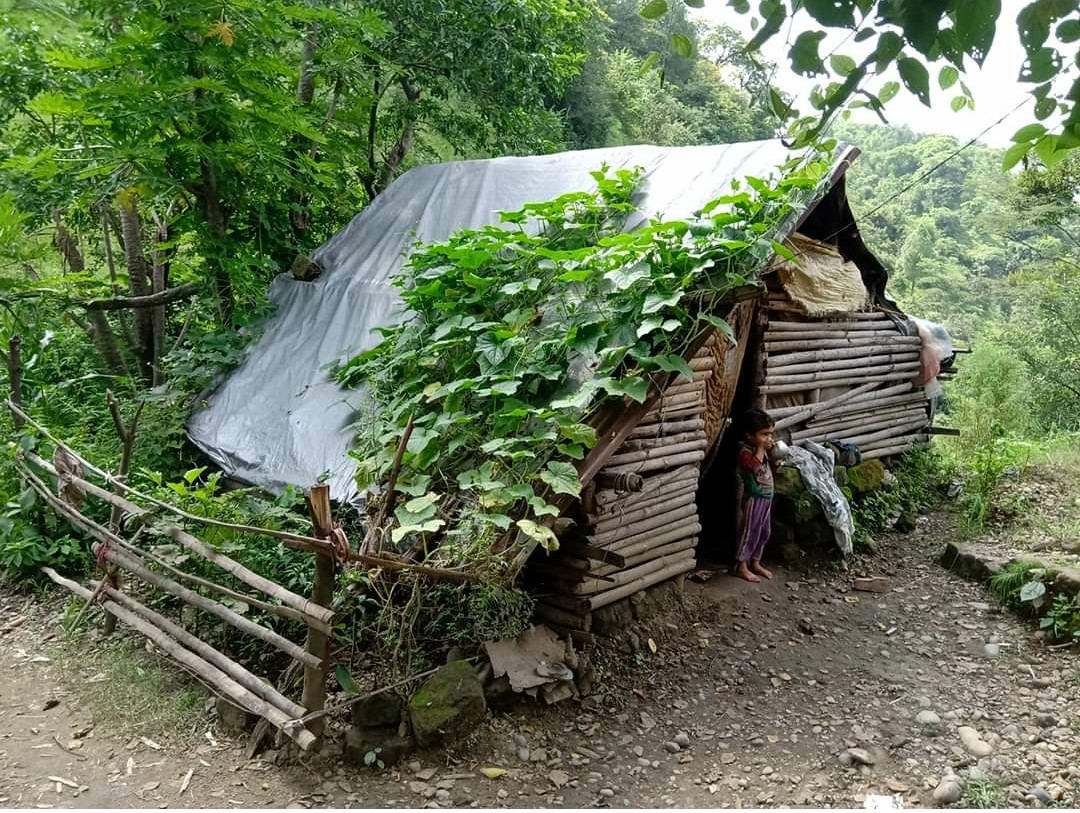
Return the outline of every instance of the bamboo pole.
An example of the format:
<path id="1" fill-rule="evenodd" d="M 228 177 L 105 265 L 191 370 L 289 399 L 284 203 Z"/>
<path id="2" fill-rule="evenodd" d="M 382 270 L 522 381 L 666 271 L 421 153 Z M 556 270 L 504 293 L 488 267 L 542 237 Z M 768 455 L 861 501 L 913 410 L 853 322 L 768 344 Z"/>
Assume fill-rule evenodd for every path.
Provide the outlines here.
<path id="1" fill-rule="evenodd" d="M 676 445 L 700 441 L 705 442 L 704 432 L 699 430 L 676 434 L 668 434 L 660 437 L 629 439 L 622 444 L 620 451 L 633 451 L 672 447 Z"/>
<path id="2" fill-rule="evenodd" d="M 695 502 L 696 498 L 696 488 L 692 488 L 670 495 L 666 495 L 664 500 L 645 507 L 635 508 L 624 513 L 615 513 L 599 519 L 593 525 L 592 534 L 602 536 L 612 530 L 622 527 L 626 527 L 655 515 L 657 511 L 664 513 Z"/>
<path id="3" fill-rule="evenodd" d="M 687 406 L 665 408 L 652 410 L 644 415 L 638 427 L 658 423 L 668 422 L 672 420 L 698 417 L 703 413 L 704 403 L 698 403 Z"/>
<path id="4" fill-rule="evenodd" d="M 637 475 L 643 486 L 636 492 L 630 492 L 608 489 L 597 491 L 595 496 L 597 505 L 602 508 L 613 503 L 632 498 L 644 500 L 655 496 L 675 484 L 692 479 L 698 479 L 698 468 L 693 465 L 686 465 L 660 474 L 654 474 L 644 477 Z"/>
<path id="5" fill-rule="evenodd" d="M 875 329 L 846 331 L 842 330 L 832 330 L 821 324 L 813 323 L 805 329 L 797 331 L 780 331 L 766 330 L 764 334 L 764 342 L 789 342 L 801 340 L 815 341 L 821 340 L 889 341 L 905 336 L 896 329 Z M 880 327 L 871 323 L 872 328 Z"/>
<path id="6" fill-rule="evenodd" d="M 670 527 L 659 533 L 655 530 L 651 530 L 621 539 L 616 540 L 608 545 L 609 549 L 615 550 L 620 553 L 643 544 L 658 545 L 666 544 L 683 538 L 700 535 L 702 527 L 698 517 L 695 513 L 673 523 Z"/>
<path id="7" fill-rule="evenodd" d="M 768 365 L 771 370 L 796 364 L 815 363 L 845 359 L 867 359 L 876 355 L 891 354 L 917 354 L 921 351 L 917 348 L 906 347 L 892 348 L 878 344 L 873 344 L 864 346 L 845 348 L 821 349 L 815 349 L 791 352 L 778 352 L 770 353 L 768 359 Z"/>
<path id="8" fill-rule="evenodd" d="M 644 438 L 650 438 L 664 436 L 672 436 L 687 432 L 698 432 L 704 430 L 705 424 L 700 417 L 686 420 L 663 423 L 656 423 L 636 428 L 628 435 L 628 441 Z"/>
<path id="9" fill-rule="evenodd" d="M 905 436 L 898 436 L 864 443 L 859 451 L 873 451 L 908 442 L 924 442 L 929 441 L 929 433 L 925 431 L 915 432 Z"/>
<path id="10" fill-rule="evenodd" d="M 590 612 L 587 600 L 564 593 L 548 592 L 543 592 L 538 595 L 538 600 L 550 606 L 557 607 L 578 616 L 584 616 Z"/>
<path id="11" fill-rule="evenodd" d="M 613 472 L 631 471 L 640 473 L 674 468 L 689 463 L 697 463 L 704 459 L 704 450 L 693 451 L 655 458 L 608 469 Z"/>
<path id="12" fill-rule="evenodd" d="M 302 702 L 309 712 L 320 711 L 325 705 L 327 676 L 330 666 L 330 635 L 309 626 L 304 650 L 315 662 L 305 661 Z M 307 497 L 315 538 L 329 539 L 334 531 L 334 526 L 328 484 L 321 483 L 310 487 Z M 312 603 L 321 606 L 330 606 L 333 602 L 333 594 L 336 578 L 336 565 L 333 555 L 321 553 L 316 555 L 315 568 L 312 591 Z M 319 737 L 323 735 L 324 721 L 318 717 L 310 726 L 312 735 Z M 389 501 L 392 493 L 392 482 L 386 496 Z"/>
<path id="13" fill-rule="evenodd" d="M 654 514 L 640 520 L 622 524 L 599 533 L 589 535 L 590 544 L 601 546 L 606 546 L 610 549 L 617 550 L 617 546 L 612 548 L 609 543 L 627 539 L 688 517 L 697 517 L 696 504 L 692 501 L 687 501 L 658 514 Z"/>
<path id="14" fill-rule="evenodd" d="M 811 382 L 820 382 L 822 386 L 827 386 L 832 381 L 860 376 L 865 377 L 885 375 L 896 372 L 903 372 L 908 373 L 910 377 L 915 377 L 921 365 L 918 360 L 909 362 L 868 365 L 853 364 L 844 368 L 800 373 L 789 373 L 783 370 L 777 373 L 767 372 L 764 384 L 777 385 Z"/>
<path id="15" fill-rule="evenodd" d="M 626 568 L 632 568 L 649 561 L 671 556 L 695 548 L 698 540 L 696 536 L 682 538 L 662 545 L 652 545 L 642 548 L 632 555 L 628 555 Z M 606 566 L 597 570 L 597 574 L 606 575 L 611 574 L 615 570 Z"/>
<path id="16" fill-rule="evenodd" d="M 921 418 L 917 420 L 913 420 L 873 432 L 852 436 L 846 441 L 854 445 L 859 446 L 873 444 L 899 436 L 904 436 L 908 433 L 917 430 L 925 431 L 929 423 L 929 418 Z"/>
<path id="17" fill-rule="evenodd" d="M 632 493 L 641 491 L 644 485 L 644 478 L 637 474 L 631 473 L 612 473 L 600 471 L 594 479 L 598 489 L 613 489 L 620 492 Z M 598 491 L 597 496 L 599 500 L 600 491 Z"/>
<path id="18" fill-rule="evenodd" d="M 856 384 L 871 383 L 879 384 L 892 381 L 911 380 L 914 376 L 912 371 L 900 371 L 878 375 L 864 376 L 858 375 L 829 381 L 828 386 L 832 387 Z M 783 394 L 810 391 L 821 387 L 821 382 L 804 382 L 789 384 L 765 384 L 760 387 L 758 391 L 768 394 Z"/>
<path id="19" fill-rule="evenodd" d="M 669 386 L 664 392 L 664 398 L 669 399 L 678 395 L 693 394 L 700 397 L 704 397 L 706 386 L 704 380 L 692 380 L 686 383 L 685 379 L 680 379 L 680 383 Z"/>
<path id="20" fill-rule="evenodd" d="M 635 581 L 654 572 L 660 571 L 674 563 L 686 559 L 691 559 L 695 556 L 692 551 L 684 551 L 669 557 L 652 560 L 632 568 L 612 574 L 613 581 L 611 585 L 599 579 L 587 579 L 574 586 L 574 595 L 590 595 L 612 588 L 616 588 Z"/>
<path id="21" fill-rule="evenodd" d="M 696 388 L 694 392 L 686 392 L 669 396 L 665 393 L 658 401 L 657 410 L 664 411 L 701 403 L 703 400 L 704 387 L 700 388 Z"/>
<path id="22" fill-rule="evenodd" d="M 688 480 L 677 482 L 655 492 L 645 498 L 640 495 L 634 495 L 618 502 L 608 504 L 602 509 L 590 514 L 589 521 L 592 523 L 616 516 L 626 517 L 633 512 L 645 509 L 654 509 L 659 504 L 686 493 L 696 493 L 698 488 L 698 478 L 694 477 Z"/>
<path id="23" fill-rule="evenodd" d="M 883 397 L 871 402 L 878 408 L 913 403 L 927 403 L 928 399 L 925 393 L 920 389 L 913 388 L 908 393 Z M 868 402 L 860 402 L 841 405 L 819 413 L 820 418 L 832 418 L 842 415 L 865 411 Z"/>
<path id="24" fill-rule="evenodd" d="M 307 750 L 315 741 L 315 737 L 304 727 L 295 725 L 285 712 L 247 689 L 227 674 L 206 660 L 183 646 L 153 624 L 121 606 L 113 600 L 102 602 L 103 608 L 149 639 L 162 650 L 225 697 L 252 713 L 265 718 L 293 739 L 303 750 Z M 51 580 L 86 600 L 91 600 L 92 592 L 79 584 L 61 576 L 54 570 L 48 567 L 41 569 Z"/>
<path id="25" fill-rule="evenodd" d="M 853 321 L 829 321 L 817 320 L 804 322 L 794 321 L 776 321 L 770 320 L 767 326 L 769 331 L 784 332 L 799 332 L 811 329 L 850 331 L 881 330 L 880 325 L 874 323 L 882 320 L 879 318 Z"/>
<path id="26" fill-rule="evenodd" d="M 546 621 L 550 621 L 571 629 L 577 629 L 587 632 L 591 630 L 591 612 L 580 615 L 550 605 L 540 600 L 535 606 L 535 615 Z"/>
<path id="27" fill-rule="evenodd" d="M 126 593 L 111 587 L 106 582 L 103 591 L 109 598 L 137 614 L 222 671 L 238 683 L 281 710 L 292 718 L 297 718 L 306 714 L 306 709 L 283 695 L 267 682 L 257 677 L 241 665 L 226 656 L 169 619 L 140 603 Z M 100 583 L 91 583 L 96 589 Z"/>
<path id="28" fill-rule="evenodd" d="M 189 590 L 176 582 L 146 568 L 131 557 L 110 547 L 106 543 L 98 542 L 95 547 L 105 558 L 137 576 L 145 582 L 173 595 L 185 602 L 211 614 L 241 631 L 252 636 L 309 665 L 318 665 L 319 659 L 310 655 L 297 645 L 280 635 L 247 619 L 216 601 Z"/>
<path id="29" fill-rule="evenodd" d="M 920 403 L 916 402 L 879 406 L 873 402 L 866 402 L 866 409 L 834 417 L 821 417 L 809 420 L 804 426 L 808 430 L 824 430 L 829 431 L 850 426 L 904 414 L 927 413 L 927 402 Z"/>
<path id="30" fill-rule="evenodd" d="M 679 454 L 704 449 L 706 445 L 705 438 L 699 436 L 696 440 L 677 443 L 667 443 L 661 442 L 654 446 L 642 449 L 629 451 L 614 455 L 608 460 L 608 468 L 616 468 L 621 466 Z"/>
<path id="31" fill-rule="evenodd" d="M 871 431 L 886 427 L 898 420 L 914 420 L 917 416 L 929 420 L 924 408 L 905 406 L 898 411 L 874 413 L 870 412 L 857 415 L 856 420 L 833 424 L 809 425 L 804 429 L 792 432 L 790 441 L 795 442 L 807 438 L 840 439 L 854 431 Z"/>
<path id="32" fill-rule="evenodd" d="M 786 351 L 814 351 L 830 349 L 845 349 L 875 347 L 917 347 L 921 345 L 921 339 L 917 337 L 907 337 L 897 333 L 887 337 L 875 337 L 863 336 L 847 338 L 806 338 L 764 341 L 764 350 L 770 353 Z"/>
<path id="33" fill-rule="evenodd" d="M 711 355 L 705 356 L 696 355 L 688 361 L 690 367 L 695 373 L 700 372 L 712 372 L 715 366 L 714 361 Z"/>
<path id="34" fill-rule="evenodd" d="M 771 414 L 776 421 L 774 429 L 782 429 L 809 419 L 829 408 L 848 402 L 855 402 L 877 386 L 873 383 L 867 383 L 825 401 L 812 404 L 773 409 Z"/>
<path id="35" fill-rule="evenodd" d="M 862 452 L 862 460 L 877 459 L 902 454 L 912 450 L 919 443 L 919 439 L 915 438 L 906 442 L 887 447 L 882 447 Z"/>
<path id="36" fill-rule="evenodd" d="M 655 585 L 661 582 L 694 569 L 697 563 L 693 557 L 673 564 L 661 570 L 644 576 L 629 584 L 591 596 L 589 602 L 591 610 L 596 610 Z"/>
<path id="37" fill-rule="evenodd" d="M 783 355 L 773 356 L 768 359 L 766 367 L 767 374 L 778 373 L 784 375 L 819 371 L 849 369 L 863 365 L 876 365 L 919 361 L 920 355 L 916 350 L 902 353 L 895 353 L 885 350 L 879 351 L 875 350 L 866 355 L 853 358 L 813 361 L 794 364 L 776 364 L 775 361 L 784 359 Z"/>
<path id="38" fill-rule="evenodd" d="M 619 568 L 626 567 L 625 557 L 617 553 L 585 543 L 574 541 L 560 541 L 559 550 L 568 556 L 575 557 L 580 560 L 590 560 Z"/>
<path id="39" fill-rule="evenodd" d="M 297 614 L 277 612 L 282 609 L 245 596 L 240 599 L 293 620 L 299 620 L 305 623 L 314 620 L 327 630 L 334 616 L 333 611 L 318 605 L 257 574 L 178 527 L 170 525 L 156 526 L 156 519 L 149 511 L 82 478 L 72 475 L 60 475 L 52 464 L 37 455 L 28 452 L 23 455 L 31 463 L 56 477 L 60 481 L 70 481 L 91 495 L 148 525 L 155 526 L 166 535 L 190 551 L 200 556 L 244 583 L 276 599 L 295 610 Z M 200 580 L 203 585 L 228 590 L 205 580 Z M 231 593 L 234 598 L 242 594 Z"/>

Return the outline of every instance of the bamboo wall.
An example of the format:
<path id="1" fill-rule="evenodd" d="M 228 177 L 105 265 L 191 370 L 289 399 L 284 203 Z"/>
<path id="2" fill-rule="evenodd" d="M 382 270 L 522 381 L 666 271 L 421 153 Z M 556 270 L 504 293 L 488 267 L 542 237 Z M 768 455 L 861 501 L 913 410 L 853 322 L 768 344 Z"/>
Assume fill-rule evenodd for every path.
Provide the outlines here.
<path id="1" fill-rule="evenodd" d="M 695 502 L 701 467 L 708 445 L 705 416 L 706 390 L 712 380 L 717 357 L 714 335 L 690 361 L 695 376 L 691 382 L 678 378 L 618 449 L 583 495 L 575 533 L 567 534 L 559 550 L 546 560 L 531 562 L 530 573 L 539 582 L 537 616 L 562 634 L 589 641 L 593 612 L 696 567 L 695 550 L 701 527 Z"/>
<path id="2" fill-rule="evenodd" d="M 800 314 L 783 292 L 770 292 L 761 322 L 762 333 L 755 362 L 758 366 L 758 403 L 777 420 L 777 428 L 791 432 L 791 441 L 841 441 L 856 445 L 866 460 L 900 454 L 929 439 L 932 411 L 925 389 L 912 383 L 920 373 L 920 338 L 909 334 L 904 318 L 869 310 L 827 319 L 812 319 Z"/>

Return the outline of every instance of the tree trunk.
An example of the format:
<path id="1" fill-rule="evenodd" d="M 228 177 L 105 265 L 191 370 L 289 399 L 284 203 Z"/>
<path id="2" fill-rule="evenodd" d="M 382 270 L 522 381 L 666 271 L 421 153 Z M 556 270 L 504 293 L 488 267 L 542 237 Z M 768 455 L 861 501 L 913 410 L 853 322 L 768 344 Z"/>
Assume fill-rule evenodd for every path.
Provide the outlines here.
<path id="1" fill-rule="evenodd" d="M 297 88 L 297 100 L 304 105 L 310 104 L 313 100 L 315 85 L 314 57 L 317 46 L 320 27 L 318 22 L 309 22 L 305 32 L 304 42 L 302 48 L 299 77 Z"/>
<path id="2" fill-rule="evenodd" d="M 223 325 L 227 325 L 231 320 L 234 309 L 234 297 L 230 275 L 220 256 L 224 248 L 224 241 L 226 234 L 226 219 L 221 205 L 215 167 L 211 159 L 205 156 L 201 161 L 201 183 L 198 188 L 198 196 L 213 244 L 212 255 L 206 258 L 212 269 L 213 280 L 218 302 L 218 314 Z"/>
<path id="3" fill-rule="evenodd" d="M 151 251 L 152 263 L 151 285 L 153 294 L 163 293 L 167 287 L 167 265 L 161 251 L 158 246 L 168 240 L 167 225 L 154 214 L 155 226 L 154 244 Z M 165 304 L 150 309 L 152 328 L 152 385 L 157 387 L 161 382 L 160 369 L 161 357 L 163 353 L 166 311 Z"/>
<path id="4" fill-rule="evenodd" d="M 85 262 L 77 241 L 66 228 L 60 219 L 59 214 L 54 212 L 54 218 L 56 230 L 54 241 L 57 248 L 61 254 L 69 273 L 79 273 L 85 270 Z"/>
<path id="5" fill-rule="evenodd" d="M 137 201 L 133 192 L 120 194 L 118 200 L 125 259 L 128 270 L 130 287 L 133 297 L 147 296 L 152 293 L 151 272 L 143 252 L 141 222 L 137 209 Z M 145 380 L 152 381 L 154 362 L 154 332 L 153 315 L 148 309 L 136 310 L 134 315 L 136 348 L 140 373 Z"/>
<path id="6" fill-rule="evenodd" d="M 387 156 L 380 172 L 376 192 L 380 192 L 388 186 L 395 178 L 401 165 L 413 143 L 416 133 L 416 104 L 421 94 L 420 88 L 407 79 L 403 77 L 400 82 L 407 101 L 402 128 L 397 140 Z"/>

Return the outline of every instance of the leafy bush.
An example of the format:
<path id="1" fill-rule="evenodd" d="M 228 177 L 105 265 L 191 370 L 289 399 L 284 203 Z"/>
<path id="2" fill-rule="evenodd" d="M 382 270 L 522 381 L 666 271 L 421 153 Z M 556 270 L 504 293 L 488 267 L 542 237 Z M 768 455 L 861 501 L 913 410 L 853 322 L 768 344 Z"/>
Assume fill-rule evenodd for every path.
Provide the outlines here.
<path id="1" fill-rule="evenodd" d="M 949 479 L 952 469 L 943 456 L 934 448 L 908 452 L 892 469 L 893 479 L 889 485 L 862 495 L 853 495 L 849 489 L 845 491 L 851 505 L 855 529 L 854 545 L 864 547 L 872 545 L 873 537 L 890 529 L 898 517 L 904 515 L 914 515 L 931 503 L 935 495 Z"/>
<path id="2" fill-rule="evenodd" d="M 1080 601 L 1074 596 L 1056 595 L 1040 622 L 1040 628 L 1046 631 L 1055 641 L 1080 640 Z"/>

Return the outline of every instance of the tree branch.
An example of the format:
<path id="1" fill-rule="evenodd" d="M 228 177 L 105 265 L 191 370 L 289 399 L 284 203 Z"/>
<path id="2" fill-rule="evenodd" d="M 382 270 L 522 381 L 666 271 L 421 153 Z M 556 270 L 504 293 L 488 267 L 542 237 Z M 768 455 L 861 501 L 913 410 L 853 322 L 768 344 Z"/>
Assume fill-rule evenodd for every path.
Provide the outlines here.
<path id="1" fill-rule="evenodd" d="M 195 294 L 199 288 L 199 283 L 187 283 L 156 293 L 143 296 L 121 297 L 92 300 L 81 305 L 84 309 L 94 311 L 151 308 L 160 306 L 187 298 Z"/>

